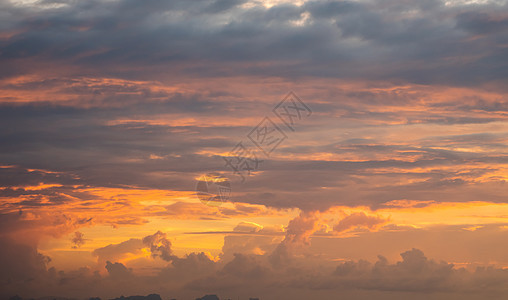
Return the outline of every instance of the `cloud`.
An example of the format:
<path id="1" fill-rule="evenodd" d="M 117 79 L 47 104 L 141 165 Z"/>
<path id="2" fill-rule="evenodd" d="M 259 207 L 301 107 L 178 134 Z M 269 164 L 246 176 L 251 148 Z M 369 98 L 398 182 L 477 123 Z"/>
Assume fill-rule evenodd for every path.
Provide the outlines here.
<path id="1" fill-rule="evenodd" d="M 88 226 L 93 223 L 92 218 L 79 215 L 67 214 L 57 211 L 37 211 L 23 210 L 21 209 L 16 212 L 0 214 L 0 224 L 2 225 L 0 231 L 0 237 L 4 237 L 18 241 L 19 243 L 31 245 L 36 247 L 40 239 L 50 237 L 58 238 L 72 232 L 78 228 Z M 18 234 L 23 231 L 23 234 Z"/>
<path id="2" fill-rule="evenodd" d="M 258 224 L 249 222 L 240 222 L 233 230 L 233 231 L 242 232 L 247 232 L 245 233 L 254 232 L 259 232 L 263 227 Z"/>
<path id="3" fill-rule="evenodd" d="M 502 47 L 506 32 L 505 19 L 499 12 L 506 9 L 506 4 L 486 3 L 473 7 L 446 4 L 442 1 L 431 1 L 424 5 L 413 2 L 398 3 L 394 1 L 383 2 L 307 1 L 299 6 L 289 3 L 276 4 L 270 7 L 254 2 L 242 6 L 242 1 L 202 1 L 191 4 L 176 0 L 167 5 L 154 1 L 141 6 L 124 0 L 116 2 L 93 1 L 86 5 L 71 3 L 41 10 L 40 5 L 17 6 L 5 4 L 1 28 L 8 33 L 2 41 L 2 53 L 0 59 L 7 64 L 3 71 L 3 77 L 25 72 L 43 64 L 43 59 L 48 59 L 57 66 L 52 70 L 69 69 L 74 66 L 104 74 L 120 74 L 130 77 L 140 69 L 149 70 L 154 79 L 170 66 L 181 75 L 206 77 L 244 74 L 257 76 L 290 77 L 316 76 L 321 77 L 401 80 L 422 83 L 478 84 L 504 79 L 506 75 L 501 65 L 496 66 L 491 61 L 504 61 Z M 483 33 L 481 41 L 473 39 L 477 33 Z M 208 62 L 196 65 L 195 61 Z"/>
<path id="4" fill-rule="evenodd" d="M 161 260 L 170 262 L 177 257 L 173 255 L 170 241 L 167 236 L 167 234 L 160 231 L 155 232 L 157 233 L 143 237 L 142 239 L 132 238 L 126 241 L 121 242 L 117 244 L 111 244 L 94 250 L 91 254 L 97 257 L 98 264 L 102 266 L 109 261 L 113 261 L 117 262 L 127 258 L 138 257 L 143 256 L 143 249 L 146 249 L 152 258 L 155 259 L 160 258 Z"/>
<path id="5" fill-rule="evenodd" d="M 242 222 L 236 226 L 232 232 L 224 236 L 224 242 L 220 256 L 221 261 L 230 261 L 234 259 L 237 254 L 242 254 L 267 255 L 273 252 L 283 240 L 285 235 L 283 227 L 268 226 L 264 227 L 254 223 Z"/>
<path id="6" fill-rule="evenodd" d="M 427 259 L 422 251 L 413 248 L 412 250 L 401 253 L 402 260 L 394 264 L 389 264 L 385 257 L 380 256 L 377 262 L 373 265 L 365 261 L 351 262 L 346 262 L 338 266 L 334 274 L 342 279 L 342 284 L 368 289 L 403 291 L 414 291 L 427 292 L 448 291 L 456 289 L 458 284 L 462 290 L 470 288 L 462 282 L 466 280 L 465 271 L 454 269 L 453 264 L 443 262 L 439 263 Z"/>
<path id="7" fill-rule="evenodd" d="M 286 236 L 283 243 L 290 244 L 309 244 L 309 239 L 312 234 L 313 233 L 320 229 L 319 226 L 319 212 L 313 211 L 315 212 L 303 212 L 297 217 L 289 222 L 286 232 Z"/>
<path id="8" fill-rule="evenodd" d="M 93 250 L 92 254 L 97 257 L 99 265 L 102 265 L 108 261 L 117 261 L 123 258 L 127 255 L 132 254 L 139 254 L 141 250 L 144 246 L 142 240 L 133 238 L 126 241 L 122 242 L 118 244 L 111 244 L 107 246 Z"/>
<path id="9" fill-rule="evenodd" d="M 270 262 L 275 265 L 286 265 L 288 262 L 296 252 L 309 245 L 311 235 L 322 228 L 319 212 L 315 211 L 308 212 L 302 211 L 300 215 L 290 221 L 287 227 L 285 238 L 270 255 Z"/>
<path id="10" fill-rule="evenodd" d="M 0 258 L 7 271 L 1 274 L 6 291 L 24 291 L 31 297 L 53 295 L 117 297 L 120 292 L 145 293 L 146 289 L 162 289 L 165 297 L 190 298 L 210 292 L 247 298 L 263 290 L 273 299 L 308 298 L 382 299 L 456 296 L 462 298 L 506 293 L 506 283 L 503 218 L 495 206 L 484 208 L 477 203 L 506 203 L 507 159 L 506 45 L 508 40 L 506 1 L 475 1 L 473 5 L 456 1 L 285 1 L 145 1 L 141 4 L 130 0 L 71 2 L 45 0 L 28 4 L 0 1 L 0 196 L 0 237 L 3 247 Z M 218 208 L 204 206 L 194 196 L 196 176 L 218 170 L 234 177 L 220 158 L 240 141 L 248 142 L 246 135 L 280 100 L 291 88 L 313 109 L 313 115 L 278 148 L 244 184 L 233 183 L 233 202 Z M 92 252 L 99 265 L 72 270 L 51 269 L 47 253 L 60 251 L 51 247 L 72 235 L 72 256 L 95 244 L 83 238 L 98 233 L 89 226 L 112 226 L 123 239 L 100 245 Z M 192 234 L 225 234 L 221 255 L 219 240 L 212 247 L 218 257 L 202 252 L 175 254 L 195 246 L 180 234 L 177 240 L 153 226 L 196 219 Z M 447 213 L 452 202 L 477 210 L 481 218 Z M 124 238 L 130 228 L 155 234 Z M 300 210 L 285 230 L 262 223 L 281 224 Z M 399 215 L 397 225 L 388 223 L 388 214 Z M 416 248 L 402 253 L 402 261 L 390 263 L 401 250 Z M 494 262 L 497 266 L 474 270 L 474 266 Z M 330 211 L 338 207 L 345 210 L 340 219 Z M 447 262 L 437 262 L 424 256 L 424 252 Z M 388 257 L 369 262 L 379 252 Z M 434 208 L 440 218 L 429 216 Z M 440 228 L 427 225 L 445 222 Z"/>
<path id="11" fill-rule="evenodd" d="M 290 293 L 297 287 L 301 293 L 292 297 L 296 299 L 305 299 L 311 294 L 320 293 L 324 296 L 343 295 L 355 293 L 358 299 L 370 299 L 374 297 L 396 297 L 410 293 L 417 297 L 423 296 L 441 300 L 440 293 L 453 297 L 470 293 L 476 297 L 503 295 L 506 291 L 505 283 L 508 279 L 508 275 L 502 268 L 490 267 L 481 267 L 465 269 L 448 262 L 440 262 L 427 258 L 423 251 L 415 248 L 400 253 L 401 260 L 392 263 L 383 256 L 379 255 L 377 261 L 359 260 L 333 261 L 321 256 L 299 253 L 286 260 L 279 260 L 277 265 L 272 264 L 273 256 L 269 253 L 261 254 L 236 253 L 229 259 L 214 260 L 204 253 L 191 253 L 182 257 L 172 256 L 170 263 L 156 272 L 147 274 L 131 268 L 120 262 L 106 261 L 104 265 L 109 275 L 102 277 L 97 273 L 85 268 L 73 271 L 57 271 L 53 269 L 46 271 L 47 260 L 31 248 L 20 248 L 10 243 L 5 243 L 9 249 L 16 251 L 12 262 L 23 262 L 24 268 L 29 265 L 36 266 L 34 275 L 25 294 L 33 293 L 38 290 L 53 294 L 56 290 L 67 295 L 76 295 L 76 290 L 81 295 L 101 295 L 138 294 L 150 291 L 159 293 L 164 297 L 176 296 L 181 297 L 212 292 L 219 294 L 249 296 L 256 295 L 256 291 L 263 290 L 266 297 Z M 309 231 L 316 226 L 317 213 L 302 213 L 291 224 L 293 234 L 297 232 L 302 236 L 291 240 L 303 244 Z M 159 247 L 163 246 L 166 237 L 159 232 L 146 237 L 146 241 L 156 246 L 155 252 L 163 253 Z M 116 245 L 116 247 L 109 246 L 97 252 L 113 251 L 122 252 L 133 250 L 126 250 L 133 239 Z M 16 285 L 12 285 L 16 272 L 9 272 L 10 288 L 5 291 L 16 292 Z M 141 239 L 137 239 L 139 247 L 148 247 Z M 27 283 L 25 277 L 19 277 L 25 287 Z M 33 259 L 27 259 L 27 252 Z M 14 270 L 22 267 L 17 264 Z"/>
<path id="12" fill-rule="evenodd" d="M 165 205 L 167 210 L 139 207 L 146 215 L 127 211 L 136 202 L 108 198 L 89 191 L 86 187 L 109 189 L 153 189 L 193 193 L 195 189 L 195 176 L 215 168 L 225 171 L 219 154 L 227 152 L 258 120 L 253 115 L 266 113 L 256 108 L 254 98 L 280 100 L 281 95 L 265 95 L 256 89 L 265 90 L 260 82 L 253 80 L 249 92 L 232 94 L 222 87 L 224 80 L 207 85 L 205 92 L 197 92 L 203 87 L 195 83 L 185 91 L 179 85 L 176 92 L 160 83 L 125 80 L 81 78 L 65 88 L 75 92 L 61 96 L 68 99 L 86 91 L 85 106 L 28 103 L 0 106 L 0 113 L 6 129 L 1 133 L 6 142 L 0 146 L 0 155 L 14 167 L 1 169 L 0 176 L 6 180 L 0 195 L 13 198 L 10 204 L 3 204 L 5 209 L 52 207 L 86 202 L 86 207 L 79 205 L 88 216 L 93 207 L 104 207 L 106 201 L 124 210 L 123 216 L 109 222 L 115 226 L 145 224 L 152 215 L 176 218 L 220 218 L 263 213 L 262 207 L 242 206 L 246 203 L 282 208 L 296 207 L 306 210 L 325 210 L 334 205 L 368 205 L 374 207 L 403 198 L 418 201 L 472 201 L 485 196 L 481 191 L 492 191 L 488 201 L 503 201 L 502 186 L 495 187 L 495 176 L 503 173 L 505 140 L 502 94 L 488 94 L 472 89 L 461 90 L 423 86 L 395 86 L 387 84 L 375 89 L 357 84 L 336 89 L 331 82 L 310 80 L 309 84 L 319 84 L 319 88 L 308 90 L 303 98 L 320 116 L 309 121 L 288 145 L 277 149 L 277 156 L 266 159 L 260 172 L 237 190 L 235 211 L 224 208 L 214 211 L 196 202 L 178 200 Z M 39 190 L 24 189 L 41 183 L 58 185 Z M 203 106 L 203 113 L 192 110 L 202 102 L 214 103 L 215 107 Z M 43 83 L 34 83 L 36 98 Z M 193 120 L 190 125 L 178 125 L 178 120 Z M 132 102 L 125 102 L 125 94 L 132 96 Z M 101 103 L 115 103 L 119 106 L 109 107 Z M 473 176 L 466 174 L 463 169 L 471 169 Z M 34 148 L 38 149 L 37 155 L 29 155 Z M 322 136 L 337 136 L 332 139 L 321 139 Z M 224 120 L 219 125 L 210 120 Z M 311 99 L 327 99 L 317 103 Z M 425 98 L 424 109 L 419 108 Z M 493 128 L 489 123 L 500 125 Z M 47 95 L 52 98 L 59 93 Z"/>
<path id="13" fill-rule="evenodd" d="M 226 264 L 221 271 L 224 274 L 238 278 L 249 280 L 256 279 L 264 277 L 269 270 L 261 265 L 258 261 L 256 257 L 251 255 L 246 255 L 238 253 L 234 257 L 234 259 Z"/>
<path id="14" fill-rule="evenodd" d="M 73 244 L 73 248 L 78 248 L 84 244 L 85 244 L 86 239 L 84 239 L 84 235 L 82 232 L 77 231 L 74 233 L 74 237 L 71 240 L 71 241 L 74 245 Z"/>
<path id="15" fill-rule="evenodd" d="M 182 258 L 174 256 L 171 264 L 164 268 L 160 272 L 160 277 L 164 280 L 171 280 L 177 282 L 186 282 L 195 278 L 210 275 L 217 271 L 217 264 L 210 256 L 202 252 L 200 253 L 191 253 Z"/>
<path id="16" fill-rule="evenodd" d="M 14 241 L 8 239 L 2 238 L 2 243 L 0 259 L 2 260 L 2 271 L 0 274 L 2 284 L 14 283 L 39 279 L 47 273 L 46 264 L 50 262 L 50 258 L 41 254 L 34 248 L 27 245 L 17 243 Z"/>
<path id="17" fill-rule="evenodd" d="M 159 257 L 166 261 L 171 261 L 174 257 L 172 254 L 171 243 L 168 238 L 166 234 L 161 232 L 162 231 L 157 231 L 155 234 L 147 236 L 142 239 L 143 244 L 149 248 L 153 258 Z"/>
<path id="18" fill-rule="evenodd" d="M 112 263 L 108 260 L 106 263 L 105 269 L 106 268 L 110 276 L 114 279 L 122 279 L 131 278 L 132 276 L 132 269 L 129 269 L 125 267 L 122 263 L 117 263 L 119 262 Z"/>
<path id="19" fill-rule="evenodd" d="M 345 217 L 338 222 L 333 228 L 336 232 L 343 232 L 355 228 L 366 228 L 370 230 L 374 230 L 378 228 L 382 225 L 388 221 L 378 216 L 367 216 L 363 211 L 358 213 L 354 213 Z"/>
<path id="20" fill-rule="evenodd" d="M 437 262 L 426 257 L 422 251 L 414 248 L 400 254 L 403 260 L 391 263 L 384 257 L 380 255 L 374 264 L 365 260 L 339 262 L 333 271 L 322 265 L 317 264 L 302 265 L 293 260 L 291 264 L 292 268 L 273 268 L 260 256 L 252 255 L 248 256 L 238 255 L 219 272 L 217 277 L 208 277 L 194 281 L 189 285 L 194 289 L 205 289 L 218 286 L 221 290 L 234 290 L 241 285 L 242 278 L 249 281 L 253 293 L 256 288 L 261 288 L 269 293 L 273 292 L 273 285 L 276 281 L 279 292 L 286 289 L 290 290 L 298 287 L 302 294 L 294 299 L 306 299 L 306 290 L 320 291 L 327 295 L 339 295 L 353 291 L 363 291 L 368 293 L 361 296 L 357 294 L 358 299 L 369 299 L 373 297 L 398 297 L 410 293 L 417 297 L 424 296 L 433 299 L 441 299 L 439 293 L 446 293 L 449 297 L 473 293 L 472 300 L 481 295 L 487 285 L 492 293 L 500 295 L 504 294 L 501 282 L 508 280 L 507 273 L 499 270 L 479 268 L 474 271 L 468 271 L 446 262 Z M 497 280 L 487 274 L 491 276 L 498 275 Z"/>

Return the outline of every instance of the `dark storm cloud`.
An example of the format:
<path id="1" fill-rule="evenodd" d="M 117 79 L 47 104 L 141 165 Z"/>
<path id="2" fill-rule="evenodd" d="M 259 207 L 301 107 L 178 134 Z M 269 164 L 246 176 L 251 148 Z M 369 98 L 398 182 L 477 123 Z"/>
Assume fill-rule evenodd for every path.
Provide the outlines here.
<path id="1" fill-rule="evenodd" d="M 22 7 L 5 4 L 0 28 L 11 35 L 0 40 L 0 61 L 17 60 L 22 66 L 26 63 L 47 60 L 57 65 L 79 65 L 86 73 L 121 74 L 128 76 L 153 76 L 162 74 L 161 67 L 177 69 L 183 74 L 198 76 L 235 75 L 244 74 L 287 77 L 306 76 L 350 78 L 390 79 L 423 83 L 476 84 L 507 79 L 506 63 L 507 19 L 500 13 L 507 10 L 506 5 L 445 6 L 441 1 L 427 1 L 423 4 L 411 1 L 355 2 L 349 1 L 310 1 L 301 6 L 281 4 L 267 8 L 260 5 L 242 6 L 244 1 L 153 1 L 139 2 L 123 0 L 119 1 L 94 1 L 66 3 L 56 8 L 48 8 L 52 1 L 39 2 L 45 9 L 35 6 Z M 15 70 L 8 64 L 2 71 L 3 76 L 23 71 L 27 66 Z M 142 74 L 135 71 L 142 66 L 145 70 Z M 269 61 L 271 65 L 252 64 Z"/>

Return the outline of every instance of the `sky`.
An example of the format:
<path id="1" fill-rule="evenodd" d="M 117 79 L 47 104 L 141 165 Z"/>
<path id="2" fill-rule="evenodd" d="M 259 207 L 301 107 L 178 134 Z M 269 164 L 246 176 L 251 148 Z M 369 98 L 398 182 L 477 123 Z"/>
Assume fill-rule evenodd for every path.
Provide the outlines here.
<path id="1" fill-rule="evenodd" d="M 165 299 L 193 299 L 210 293 L 223 298 L 306 299 L 506 299 L 508 292 L 508 17 L 507 0 L 355 0 L 351 1 L 201 0 L 73 0 L 0 0 L 0 275 L 0 298 L 54 296 L 80 299 L 159 294 Z"/>

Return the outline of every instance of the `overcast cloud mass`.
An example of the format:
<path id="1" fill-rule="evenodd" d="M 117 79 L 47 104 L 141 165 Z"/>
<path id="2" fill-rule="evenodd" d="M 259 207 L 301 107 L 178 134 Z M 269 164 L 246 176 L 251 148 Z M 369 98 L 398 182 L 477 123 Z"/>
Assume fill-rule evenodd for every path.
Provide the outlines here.
<path id="1" fill-rule="evenodd" d="M 92 0 L 88 1 L 0 0 L 0 298 L 57 296 L 80 299 L 159 294 L 165 299 L 193 299 L 211 293 L 223 298 L 308 299 L 506 299 L 508 292 L 508 133 L 508 1 L 498 0 L 371 0 L 344 1 L 224 0 Z M 197 179 L 214 171 L 230 178 L 232 194 L 221 206 L 205 205 L 195 196 Z M 268 116 L 286 137 L 268 156 L 251 141 L 256 126 Z M 225 162 L 240 141 L 258 156 L 260 165 L 242 180 Z M 274 108 L 292 91 L 307 107 L 291 128 L 275 115 Z"/>

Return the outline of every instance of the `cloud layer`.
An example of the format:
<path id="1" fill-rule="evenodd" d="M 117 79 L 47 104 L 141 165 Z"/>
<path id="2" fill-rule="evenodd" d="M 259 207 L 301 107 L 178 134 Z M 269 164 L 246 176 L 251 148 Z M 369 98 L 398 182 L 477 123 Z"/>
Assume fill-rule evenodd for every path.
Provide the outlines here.
<path id="1" fill-rule="evenodd" d="M 160 293 L 165 297 L 189 298 L 215 293 L 225 297 L 259 297 L 263 299 L 345 298 L 364 299 L 423 298 L 452 299 L 505 298 L 508 260 L 505 249 L 508 208 L 508 132 L 506 91 L 508 52 L 508 3 L 504 1 L 325 1 L 147 0 L 39 1 L 0 1 L 0 235 L 1 295 L 86 297 Z M 196 179 L 210 171 L 227 175 L 232 185 L 231 200 L 219 207 L 205 206 L 195 197 Z M 260 165 L 242 182 L 223 161 L 240 142 L 260 157 Z M 256 147 L 248 133 L 268 117 L 288 137 L 268 155 Z M 272 110 L 292 90 L 312 112 L 289 129 Z"/>

